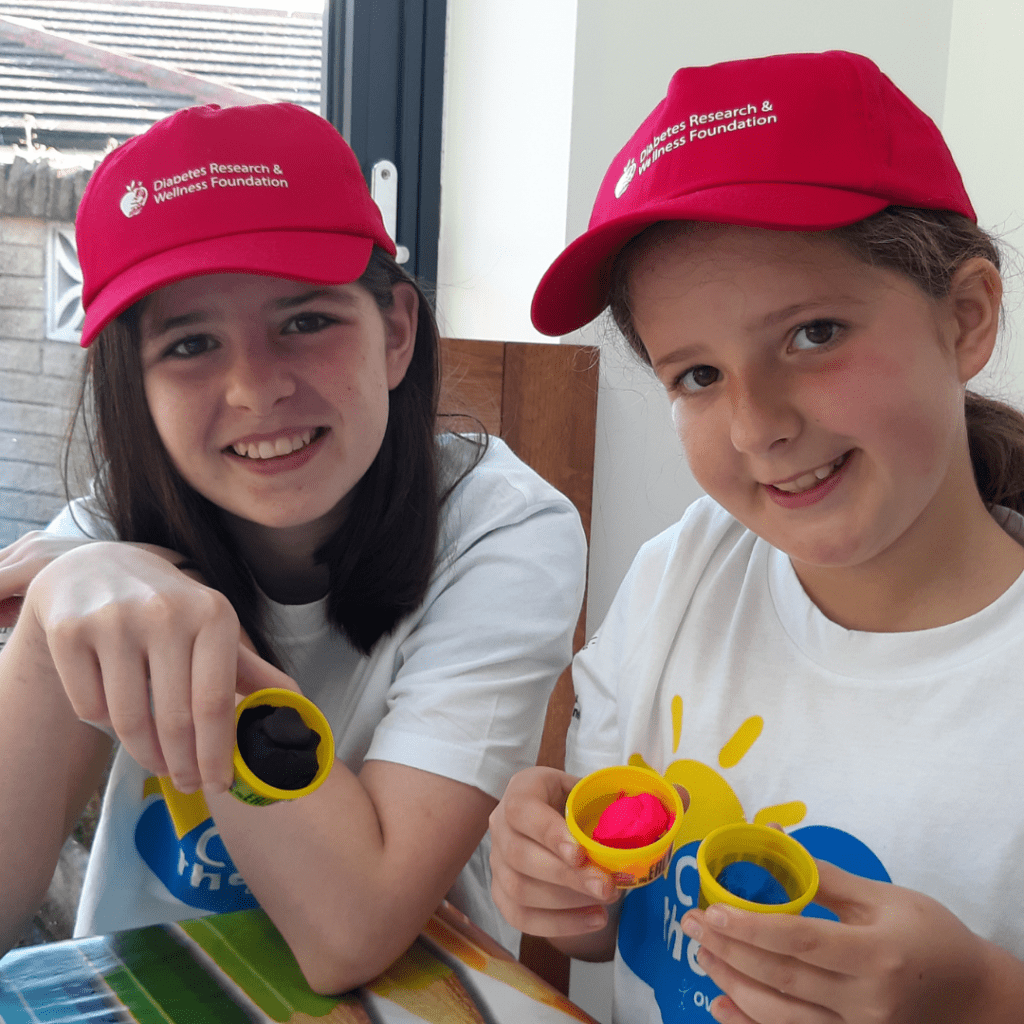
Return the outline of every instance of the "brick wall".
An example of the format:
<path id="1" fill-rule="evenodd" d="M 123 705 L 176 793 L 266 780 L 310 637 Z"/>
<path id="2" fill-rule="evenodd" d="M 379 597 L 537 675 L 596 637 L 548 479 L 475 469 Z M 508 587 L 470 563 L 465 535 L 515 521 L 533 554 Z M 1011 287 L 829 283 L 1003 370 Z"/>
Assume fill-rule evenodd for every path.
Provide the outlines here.
<path id="1" fill-rule="evenodd" d="M 40 218 L 0 216 L 0 547 L 10 543 L 23 533 L 44 526 L 66 501 L 59 466 L 61 448 L 85 353 L 74 343 L 45 341 L 45 245 L 46 221 Z"/>

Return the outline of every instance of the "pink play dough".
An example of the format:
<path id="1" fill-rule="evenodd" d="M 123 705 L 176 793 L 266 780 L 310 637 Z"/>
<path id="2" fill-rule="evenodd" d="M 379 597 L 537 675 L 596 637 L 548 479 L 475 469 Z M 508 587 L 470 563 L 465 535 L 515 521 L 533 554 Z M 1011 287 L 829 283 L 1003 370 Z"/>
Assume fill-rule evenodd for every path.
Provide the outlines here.
<path id="1" fill-rule="evenodd" d="M 624 849 L 638 848 L 653 843 L 673 825 L 674 817 L 655 796 L 647 793 L 641 793 L 635 796 L 627 796 L 623 791 L 602 813 L 592 835 L 593 839 L 605 846 Z"/>

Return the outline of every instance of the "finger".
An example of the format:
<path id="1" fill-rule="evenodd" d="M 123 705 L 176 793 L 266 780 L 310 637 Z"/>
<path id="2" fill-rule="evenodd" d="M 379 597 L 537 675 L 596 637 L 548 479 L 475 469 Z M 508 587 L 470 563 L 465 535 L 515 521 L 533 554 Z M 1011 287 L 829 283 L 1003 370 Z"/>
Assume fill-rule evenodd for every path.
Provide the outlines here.
<path id="1" fill-rule="evenodd" d="M 513 831 L 530 837 L 572 867 L 581 867 L 586 861 L 586 854 L 570 833 L 564 817 L 566 798 L 578 779 L 556 769 L 538 767 L 519 773 L 511 782 L 502 801 L 503 812 L 508 825 Z"/>
<path id="2" fill-rule="evenodd" d="M 193 644 L 191 667 L 192 684 L 191 695 L 195 737 L 195 753 L 198 771 L 203 785 L 208 786 L 215 792 L 224 792 L 231 786 L 234 774 L 232 763 L 236 739 L 235 732 L 236 687 L 241 650 L 239 646 L 237 624 L 233 630 L 229 624 L 217 623 L 200 631 Z"/>
<path id="3" fill-rule="evenodd" d="M 757 1024 L 768 1021 L 785 1021 L 789 1024 L 840 1024 L 841 1018 L 829 1009 L 793 997 L 768 987 L 742 973 L 702 946 L 697 953 L 697 963 L 726 995 L 712 1001 L 710 1009 L 714 1019 L 722 1024 Z"/>
<path id="4" fill-rule="evenodd" d="M 849 974 L 844 968 L 848 960 L 848 950 L 859 938 L 847 925 L 829 920 L 784 914 L 768 914 L 741 910 L 716 903 L 705 912 L 691 911 L 684 916 L 684 932 L 708 947 L 713 953 L 731 961 L 730 951 L 733 943 L 741 943 L 761 951 L 787 956 L 837 975 Z"/>
<path id="5" fill-rule="evenodd" d="M 608 911 L 604 906 L 592 905 L 576 909 L 550 909 L 534 907 L 523 907 L 506 899 L 501 889 L 495 887 L 492 892 L 496 906 L 509 923 L 524 933 L 550 938 L 574 936 L 602 930 L 608 923 Z"/>
<path id="6" fill-rule="evenodd" d="M 153 641 L 148 658 L 149 679 L 153 714 L 160 748 L 167 770 L 176 789 L 183 793 L 194 793 L 202 783 L 197 761 L 195 730 L 192 714 L 192 645 L 177 631 L 169 631 Z"/>
<path id="7" fill-rule="evenodd" d="M 595 865 L 577 866 L 569 864 L 529 836 L 506 829 L 501 838 L 497 855 L 493 860 L 493 870 L 507 894 L 519 904 L 554 909 L 571 909 L 592 905 L 595 900 L 604 903 L 613 902 L 619 895 L 608 875 Z"/>
<path id="8" fill-rule="evenodd" d="M 109 655 L 99 652 L 99 663 L 110 723 L 125 748 L 138 764 L 157 776 L 168 774 L 168 768 L 163 756 L 151 707 L 147 659 L 139 652 L 129 653 L 118 651 Z"/>
<path id="9" fill-rule="evenodd" d="M 46 638 L 53 665 L 61 679 L 68 700 L 75 714 L 81 721 L 106 729 L 112 728 L 99 659 L 91 645 L 71 630 L 56 627 Z"/>
<path id="10" fill-rule="evenodd" d="M 0 567 L 0 597 L 24 597 L 29 585 L 44 565 L 37 562 L 20 559 Z"/>
<path id="11" fill-rule="evenodd" d="M 729 937 L 711 928 L 704 928 L 700 939 L 702 948 L 707 958 L 714 957 L 742 976 L 755 982 L 774 992 L 778 992 L 797 1000 L 818 1005 L 829 1006 L 835 1003 L 837 994 L 847 979 L 843 976 L 813 965 L 793 955 L 776 953 Z M 693 923 L 699 920 L 699 912 L 683 918 L 684 932 L 694 937 Z"/>
<path id="12" fill-rule="evenodd" d="M 607 908 L 594 903 L 593 897 L 588 897 L 568 888 L 550 884 L 536 878 L 526 876 L 510 868 L 492 848 L 492 895 L 496 905 L 505 918 L 517 928 L 529 934 L 548 936 L 574 935 L 599 930 L 608 923 Z"/>

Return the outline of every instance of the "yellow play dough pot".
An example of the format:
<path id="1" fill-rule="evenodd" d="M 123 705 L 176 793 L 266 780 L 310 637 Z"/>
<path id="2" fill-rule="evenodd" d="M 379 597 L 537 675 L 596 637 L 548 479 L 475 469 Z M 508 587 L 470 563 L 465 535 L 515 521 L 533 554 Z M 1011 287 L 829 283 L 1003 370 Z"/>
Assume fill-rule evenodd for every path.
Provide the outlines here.
<path id="1" fill-rule="evenodd" d="M 724 903 L 741 909 L 767 913 L 799 914 L 812 900 L 818 889 L 819 875 L 815 861 L 804 847 L 793 838 L 773 828 L 759 824 L 736 823 L 723 826 L 709 833 L 699 846 L 696 857 L 700 880 L 699 906 L 702 910 L 712 903 Z M 718 878 L 725 868 L 739 862 L 744 862 L 766 870 L 782 888 L 789 898 L 786 902 L 773 903 L 752 901 L 736 894 L 718 882 Z"/>
<path id="2" fill-rule="evenodd" d="M 334 742 L 331 727 L 319 708 L 304 696 L 284 688 L 268 688 L 250 694 L 236 706 L 236 730 L 241 713 L 248 708 L 263 705 L 295 708 L 308 728 L 318 733 L 321 738 L 316 751 L 318 770 L 312 781 L 307 786 L 297 789 L 281 789 L 268 784 L 255 775 L 243 759 L 236 743 L 233 757 L 234 781 L 229 791 L 238 799 L 253 806 L 263 806 L 283 800 L 293 800 L 309 794 L 319 787 L 330 772 L 334 761 Z"/>
<path id="3" fill-rule="evenodd" d="M 649 769 L 631 766 L 618 766 L 600 770 L 583 778 L 573 787 L 566 801 L 566 819 L 570 832 L 586 851 L 590 860 L 610 873 L 614 884 L 621 889 L 630 889 L 647 884 L 666 873 L 672 856 L 674 840 L 681 827 L 684 810 L 679 793 L 657 773 Z M 624 792 L 627 797 L 647 793 L 657 798 L 675 818 L 667 831 L 652 844 L 632 849 L 622 849 L 603 845 L 591 837 L 603 811 Z"/>

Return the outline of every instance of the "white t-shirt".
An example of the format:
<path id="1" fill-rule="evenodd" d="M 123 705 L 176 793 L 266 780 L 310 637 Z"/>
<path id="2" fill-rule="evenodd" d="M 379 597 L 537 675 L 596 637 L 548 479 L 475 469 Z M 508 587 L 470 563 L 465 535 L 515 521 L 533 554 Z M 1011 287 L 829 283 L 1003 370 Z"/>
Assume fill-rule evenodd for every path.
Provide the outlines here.
<path id="1" fill-rule="evenodd" d="M 499 799 L 511 775 L 535 762 L 548 695 L 571 656 L 571 640 L 583 595 L 586 549 L 578 514 L 570 502 L 514 456 L 504 443 L 493 438 L 485 455 L 444 505 L 436 572 L 423 603 L 364 657 L 326 619 L 325 600 L 292 607 L 269 602 L 270 636 L 288 672 L 331 721 L 338 759 L 356 772 L 367 758 L 394 762 L 465 782 Z M 116 754 L 85 881 L 74 934 L 96 934 L 256 906 L 210 818 L 185 820 L 179 837 L 155 780 L 121 748 Z M 487 838 L 455 883 L 450 899 L 507 947 L 517 949 L 519 934 L 501 918 L 491 900 Z M 446 474 L 456 471 L 468 445 L 441 442 Z M 91 536 L 110 536 L 79 500 L 74 511 Z M 81 535 L 67 508 L 48 529 L 63 535 Z M 344 823 L 339 821 L 339 842 L 344 842 Z"/>
<path id="2" fill-rule="evenodd" d="M 925 892 L 949 908 L 974 931 L 1024 958 L 1024 742 L 1024 575 L 987 608 L 959 622 L 913 633 L 870 633 L 847 630 L 825 617 L 806 595 L 787 556 L 744 528 L 709 497 L 692 504 L 680 522 L 648 543 L 639 553 L 598 633 L 573 662 L 577 702 L 567 741 L 567 771 L 582 775 L 608 765 L 643 761 L 691 794 L 683 834 L 666 877 L 628 895 L 623 904 L 614 968 L 615 1022 L 708 1021 L 706 1006 L 719 991 L 693 959 L 698 945 L 681 933 L 680 920 L 700 891 L 694 856 L 699 840 L 717 825 L 742 820 L 780 823 L 815 855 L 856 873 Z M 1004 508 L 993 513 L 1010 535 L 1024 544 L 1024 519 Z"/>

